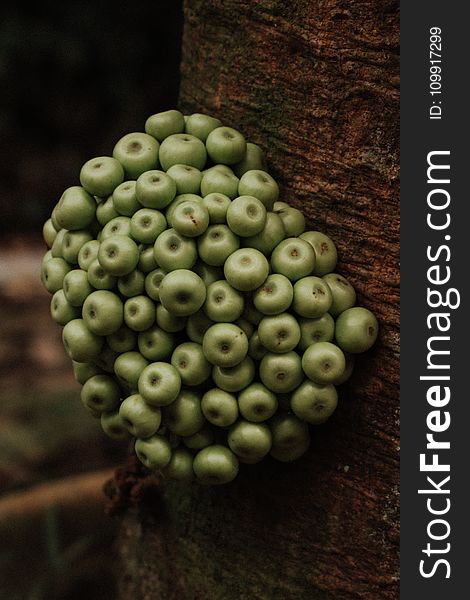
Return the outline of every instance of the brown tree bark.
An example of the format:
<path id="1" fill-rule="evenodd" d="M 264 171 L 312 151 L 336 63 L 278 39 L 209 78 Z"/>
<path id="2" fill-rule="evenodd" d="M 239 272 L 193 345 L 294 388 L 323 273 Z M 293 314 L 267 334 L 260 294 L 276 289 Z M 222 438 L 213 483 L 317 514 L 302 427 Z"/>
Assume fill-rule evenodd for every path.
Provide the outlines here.
<path id="1" fill-rule="evenodd" d="M 338 270 L 350 279 L 358 292 L 358 303 L 375 311 L 382 330 L 376 347 L 358 360 L 354 376 L 340 391 L 340 405 L 328 423 L 313 430 L 313 444 L 305 457 L 287 466 L 270 460 L 243 470 L 234 484 L 213 488 L 164 484 L 158 500 L 152 494 L 124 515 L 120 543 L 122 562 L 121 598 L 204 599 L 218 600 L 245 599 L 373 600 L 398 598 L 398 517 L 399 221 L 398 195 L 399 105 L 399 26 L 398 3 L 394 0 L 297 0 L 290 2 L 275 0 L 190 0 L 186 2 L 180 105 L 185 112 L 208 112 L 235 127 L 266 150 L 270 171 L 281 185 L 283 198 L 304 211 L 310 227 L 322 230 L 336 241 L 340 257 Z M 128 467 L 121 490 L 138 498 L 143 480 Z"/>

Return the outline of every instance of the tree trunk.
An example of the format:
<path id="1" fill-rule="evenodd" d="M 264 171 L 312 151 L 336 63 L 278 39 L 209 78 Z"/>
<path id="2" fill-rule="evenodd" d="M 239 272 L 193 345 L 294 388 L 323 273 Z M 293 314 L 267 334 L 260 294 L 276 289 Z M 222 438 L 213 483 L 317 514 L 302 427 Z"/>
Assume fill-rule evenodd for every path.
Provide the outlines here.
<path id="1" fill-rule="evenodd" d="M 270 460 L 243 469 L 234 483 L 219 487 L 188 486 L 166 483 L 155 490 L 151 480 L 142 480 L 141 470 L 131 461 L 114 486 L 122 503 L 132 494 L 134 505 L 123 516 L 119 549 L 123 560 L 120 598 L 205 599 L 215 600 L 246 599 L 372 600 L 398 598 L 398 508 L 399 230 L 398 180 L 399 158 L 399 14 L 396 0 L 298 0 L 291 2 L 276 0 L 188 0 L 185 7 L 180 106 L 185 113 L 206 111 L 241 131 L 266 151 L 270 171 L 280 184 L 283 198 L 305 213 L 310 228 L 317 228 L 334 238 L 341 258 L 337 269 L 352 281 L 358 293 L 358 303 L 375 311 L 382 329 L 376 347 L 358 359 L 352 380 L 341 388 L 339 408 L 327 424 L 314 429 L 311 449 L 301 460 L 287 465 Z"/>

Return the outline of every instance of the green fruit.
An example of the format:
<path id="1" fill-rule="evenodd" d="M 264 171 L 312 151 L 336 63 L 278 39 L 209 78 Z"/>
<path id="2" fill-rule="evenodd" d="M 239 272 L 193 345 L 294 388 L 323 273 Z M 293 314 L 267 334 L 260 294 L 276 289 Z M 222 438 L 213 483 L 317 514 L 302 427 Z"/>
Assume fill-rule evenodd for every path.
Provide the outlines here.
<path id="1" fill-rule="evenodd" d="M 200 277 L 193 272 L 186 269 L 178 269 L 166 274 L 160 285 L 159 295 L 162 305 L 171 313 L 180 317 L 185 317 L 195 313 L 201 308 L 204 303 L 206 296 L 206 288 Z"/>
<path id="2" fill-rule="evenodd" d="M 115 189 L 124 179 L 124 171 L 120 162 L 114 158 L 106 156 L 101 156 L 90 160 L 85 163 L 81 169 L 80 174 L 80 183 L 87 192 L 93 196 L 97 196 L 102 198 L 111 195 Z"/>
<path id="3" fill-rule="evenodd" d="M 137 199 L 140 204 L 147 208 L 158 209 L 162 209 L 169 205 L 175 197 L 176 193 L 176 184 L 172 178 L 162 171 L 158 170 L 145 171 L 138 177 L 135 190 Z"/>
<path id="4" fill-rule="evenodd" d="M 180 392 L 181 386 L 181 379 L 177 370 L 171 365 L 165 362 L 154 362 L 145 367 L 139 376 L 138 385 L 138 391 L 147 403 L 153 406 L 165 406 L 172 403 L 176 398 Z"/>
<path id="5" fill-rule="evenodd" d="M 103 241 L 100 245 L 98 253 L 98 260 L 102 267 L 111 275 L 120 277 L 128 274 L 136 268 L 138 263 L 140 254 L 136 243 L 130 238 L 124 235 L 113 235 Z"/>
<path id="6" fill-rule="evenodd" d="M 113 374 L 114 372 L 114 364 L 119 354 L 113 350 L 105 342 L 98 356 L 94 359 L 94 363 L 104 371 Z"/>
<path id="7" fill-rule="evenodd" d="M 238 406 L 236 396 L 218 388 L 213 388 L 204 394 L 201 401 L 201 408 L 205 417 L 209 422 L 218 427 L 226 427 L 233 424 L 236 420 L 238 416 Z"/>
<path id="8" fill-rule="evenodd" d="M 51 300 L 50 307 L 50 312 L 53 320 L 60 325 L 65 325 L 71 320 L 79 318 L 81 315 L 80 309 L 72 305 L 67 299 L 62 288 L 55 292 Z"/>
<path id="9" fill-rule="evenodd" d="M 341 377 L 344 372 L 346 364 L 344 355 L 341 349 L 337 346 L 329 342 L 319 342 L 309 346 L 305 351 L 302 357 L 302 368 L 307 377 L 316 383 L 326 385 L 334 382 Z"/>
<path id="10" fill-rule="evenodd" d="M 206 146 L 208 155 L 214 163 L 220 163 L 226 165 L 230 165 L 238 163 L 243 159 L 246 151 L 246 141 L 242 134 L 233 128 L 220 126 L 211 131 L 206 140 Z"/>
<path id="11" fill-rule="evenodd" d="M 145 279 L 144 286 L 145 284 L 145 290 L 148 296 L 154 300 L 159 302 L 160 296 L 160 287 L 161 283 L 167 272 L 160 268 L 157 268 L 148 273 Z"/>
<path id="12" fill-rule="evenodd" d="M 274 203 L 278 200 L 279 192 L 279 188 L 276 182 L 269 174 L 262 170 L 249 170 L 243 174 L 240 180 L 238 190 L 239 195 L 243 196 L 244 195 L 253 196 L 260 200 L 267 210 L 272 210 Z"/>
<path id="13" fill-rule="evenodd" d="M 304 421 L 311 424 L 319 424 L 323 423 L 329 418 L 336 408 L 338 400 L 336 389 L 333 384 L 325 385 L 316 384 L 312 381 L 304 381 L 294 392 L 291 399 L 291 408 L 295 415 Z"/>
<path id="14" fill-rule="evenodd" d="M 101 265 L 98 259 L 94 259 L 90 264 L 87 273 L 87 278 L 91 286 L 97 289 L 102 290 L 111 290 L 116 286 L 117 282 L 117 278 L 109 274 L 105 270 Z"/>
<path id="15" fill-rule="evenodd" d="M 230 255 L 236 251 L 240 245 L 239 238 L 231 231 L 227 225 L 219 224 L 214 225 L 210 225 L 199 239 L 197 245 L 199 256 L 207 265 L 214 266 L 222 266 Z"/>
<path id="16" fill-rule="evenodd" d="M 248 171 L 253 170 L 264 170 L 265 166 L 265 161 L 262 149 L 254 143 L 247 142 L 245 155 L 240 162 L 233 166 L 233 169 L 236 175 L 240 178 Z"/>
<path id="17" fill-rule="evenodd" d="M 229 483 L 237 476 L 239 468 L 238 460 L 234 453 L 226 446 L 218 445 L 213 445 L 205 448 L 198 452 L 193 461 L 193 469 L 197 478 L 201 483 L 213 485 Z"/>
<path id="18" fill-rule="evenodd" d="M 234 324 L 241 328 L 245 333 L 248 339 L 250 339 L 254 332 L 254 326 L 246 319 L 242 317 L 240 317 L 234 321 Z"/>
<path id="19" fill-rule="evenodd" d="M 77 362 L 90 362 L 98 356 L 103 345 L 103 338 L 95 334 L 88 329 L 83 319 L 75 319 L 68 322 L 64 327 L 62 334 L 62 338 L 65 349 L 70 358 Z"/>
<path id="20" fill-rule="evenodd" d="M 248 386 L 254 378 L 255 374 L 255 366 L 253 361 L 248 355 L 239 363 L 232 367 L 226 367 L 214 366 L 212 370 L 212 378 L 215 384 L 220 388 L 228 392 L 237 392 Z"/>
<path id="21" fill-rule="evenodd" d="M 269 453 L 272 443 L 272 435 L 268 426 L 262 423 L 255 423 L 247 421 L 238 421 L 230 430 L 227 439 L 229 447 L 238 457 L 243 462 L 251 464 L 258 462 L 264 458 Z"/>
<path id="22" fill-rule="evenodd" d="M 199 344 L 202 344 L 203 338 L 207 329 L 215 323 L 208 318 L 206 314 L 201 310 L 196 313 L 188 317 L 186 328 L 186 332 L 190 340 Z"/>
<path id="23" fill-rule="evenodd" d="M 265 421 L 270 418 L 275 414 L 278 407 L 278 403 L 276 395 L 264 385 L 260 383 L 253 383 L 240 392 L 238 398 L 238 402 L 240 413 L 247 421 L 256 422 L 260 422 Z"/>
<path id="24" fill-rule="evenodd" d="M 183 448 L 177 448 L 173 450 L 171 458 L 166 467 L 162 469 L 162 472 L 165 477 L 181 481 L 189 481 L 194 478 L 194 474 L 192 466 L 193 464 L 193 458 L 191 453 Z"/>
<path id="25" fill-rule="evenodd" d="M 62 249 L 63 241 L 64 237 L 67 232 L 66 228 L 58 231 L 51 248 L 51 256 L 55 258 L 63 258 L 63 253 Z"/>
<path id="26" fill-rule="evenodd" d="M 131 217 L 137 211 L 141 208 L 141 204 L 138 201 L 136 195 L 136 181 L 132 180 L 130 181 L 126 181 L 117 186 L 112 195 L 112 200 L 114 208 L 119 215 Z"/>
<path id="27" fill-rule="evenodd" d="M 138 344 L 139 352 L 147 359 L 151 361 L 160 361 L 169 357 L 174 349 L 175 344 L 173 335 L 156 326 L 153 326 L 147 330 L 138 334 Z"/>
<path id="28" fill-rule="evenodd" d="M 122 401 L 119 412 L 124 424 L 132 436 L 144 439 L 154 435 L 160 427 L 161 421 L 161 413 L 160 409 L 148 405 L 144 400 L 140 394 L 133 394 Z"/>
<path id="29" fill-rule="evenodd" d="M 103 374 L 101 369 L 93 363 L 83 363 L 72 360 L 72 363 L 75 380 L 82 385 L 89 379 L 95 375 Z"/>
<path id="30" fill-rule="evenodd" d="M 314 268 L 315 262 L 315 254 L 311 245 L 307 242 L 299 238 L 290 237 L 281 241 L 273 251 L 271 257 L 271 265 L 274 272 L 282 274 L 294 282 L 311 274 Z"/>
<path id="31" fill-rule="evenodd" d="M 223 125 L 219 119 L 203 114 L 195 113 L 186 117 L 185 130 L 186 132 L 198 138 L 203 142 L 205 142 L 210 132 Z"/>
<path id="32" fill-rule="evenodd" d="M 175 164 L 184 164 L 202 170 L 205 165 L 207 156 L 206 148 L 203 142 L 196 137 L 187 133 L 172 134 L 162 142 L 159 152 L 159 159 L 163 169 L 166 171 Z"/>
<path id="33" fill-rule="evenodd" d="M 140 461 L 151 471 L 157 471 L 167 466 L 170 461 L 172 454 L 172 449 L 170 444 L 166 437 L 162 435 L 155 434 L 145 439 L 137 439 L 135 443 L 135 452 Z"/>
<path id="34" fill-rule="evenodd" d="M 187 319 L 183 317 L 179 317 L 171 313 L 161 304 L 158 304 L 156 311 L 156 322 L 158 326 L 162 329 L 167 332 L 173 333 L 181 331 L 186 328 Z"/>
<path id="35" fill-rule="evenodd" d="M 78 255 L 80 250 L 84 244 L 92 240 L 92 235 L 87 231 L 83 230 L 65 231 L 62 242 L 62 256 L 69 264 L 76 265 L 78 264 Z"/>
<path id="36" fill-rule="evenodd" d="M 195 393 L 188 390 L 182 389 L 180 393 L 174 401 L 164 409 L 165 413 L 165 423 L 169 430 L 177 435 L 184 436 L 189 436 L 194 434 L 200 430 L 203 426 L 205 421 L 201 408 L 201 402 L 199 396 Z"/>
<path id="37" fill-rule="evenodd" d="M 140 295 L 129 298 L 124 305 L 124 321 L 127 326 L 134 331 L 139 332 L 146 331 L 154 324 L 156 315 L 156 308 L 154 303 L 147 295 Z"/>
<path id="38" fill-rule="evenodd" d="M 293 351 L 282 354 L 267 353 L 261 360 L 259 367 L 259 374 L 261 381 L 267 388 L 276 393 L 288 393 L 292 391 L 302 382 L 303 378 L 302 365 L 300 357 Z"/>
<path id="39" fill-rule="evenodd" d="M 148 364 L 148 362 L 143 355 L 135 351 L 123 352 L 118 356 L 114 364 L 114 370 L 118 380 L 125 389 L 130 392 L 136 392 L 138 388 L 138 381 L 141 373 Z"/>
<path id="40" fill-rule="evenodd" d="M 184 118 L 181 112 L 177 110 L 168 110 L 152 115 L 146 120 L 145 127 L 146 133 L 152 136 L 161 142 L 169 136 L 183 132 L 185 127 L 185 123 Z"/>
<path id="41" fill-rule="evenodd" d="M 74 269 L 66 274 L 63 281 L 63 290 L 65 297 L 70 304 L 75 307 L 81 307 L 88 296 L 88 295 L 92 293 L 93 289 L 91 285 L 88 283 L 87 272 L 80 269 Z"/>
<path id="42" fill-rule="evenodd" d="M 71 269 L 71 267 L 63 258 L 55 258 L 53 257 L 43 264 L 41 271 L 41 280 L 46 289 L 51 293 L 54 293 L 63 288 L 63 282 L 66 275 Z"/>
<path id="43" fill-rule="evenodd" d="M 320 277 L 326 274 L 334 271 L 337 261 L 337 250 L 333 241 L 326 235 L 318 231 L 306 231 L 300 235 L 300 237 L 311 244 L 314 249 L 316 257 L 315 268 L 313 274 Z"/>
<path id="44" fill-rule="evenodd" d="M 267 354 L 267 350 L 262 344 L 259 338 L 258 331 L 255 331 L 250 338 L 249 343 L 249 348 L 248 352 L 249 356 L 255 360 L 260 360 Z"/>
<path id="45" fill-rule="evenodd" d="M 366 308 L 358 307 L 354 307 L 346 310 L 340 314 L 336 321 L 335 332 L 336 341 L 343 351 L 353 354 L 365 352 L 371 348 L 377 339 L 378 333 L 378 322 L 374 314 Z"/>
<path id="46" fill-rule="evenodd" d="M 205 425 L 201 430 L 194 434 L 190 436 L 184 437 L 182 440 L 185 445 L 190 449 L 199 450 L 210 445 L 214 443 L 214 433 L 213 429 L 209 425 Z"/>
<path id="47" fill-rule="evenodd" d="M 249 237 L 259 234 L 265 227 L 267 215 L 266 210 L 262 202 L 253 196 L 246 195 L 235 198 L 231 203 L 228 208 L 226 216 L 228 226 L 234 233 L 242 237 Z"/>
<path id="48" fill-rule="evenodd" d="M 356 299 L 356 293 L 353 287 L 345 277 L 337 273 L 329 273 L 322 278 L 323 280 L 329 287 L 332 295 L 332 302 L 329 311 L 332 316 L 336 317 L 346 310 L 354 306 Z"/>
<path id="49" fill-rule="evenodd" d="M 113 219 L 118 217 L 120 214 L 115 210 L 113 199 L 111 195 L 107 200 L 97 205 L 96 210 L 96 218 L 98 222 L 101 226 L 104 226 Z"/>
<path id="50" fill-rule="evenodd" d="M 267 256 L 271 254 L 274 249 L 286 236 L 284 227 L 280 218 L 276 213 L 268 212 L 266 216 L 266 222 L 263 230 L 254 236 L 246 237 L 242 239 L 242 245 L 246 247 L 251 247 L 258 250 Z"/>
<path id="51" fill-rule="evenodd" d="M 199 385 L 204 382 L 209 378 L 211 371 L 211 366 L 203 352 L 202 347 L 199 343 L 191 342 L 183 342 L 175 348 L 171 357 L 171 363 L 178 373 L 184 385 L 191 386 Z"/>
<path id="52" fill-rule="evenodd" d="M 57 230 L 55 229 L 51 219 L 49 219 L 44 223 L 42 232 L 43 234 L 43 238 L 48 248 L 51 248 L 55 239 L 57 235 Z"/>
<path id="53" fill-rule="evenodd" d="M 83 404 L 89 407 L 100 412 L 108 412 L 115 409 L 119 405 L 121 392 L 119 387 L 113 378 L 108 375 L 101 374 L 97 374 L 87 379 L 83 385 L 80 397 Z"/>
<path id="54" fill-rule="evenodd" d="M 139 248 L 139 259 L 138 266 L 139 270 L 145 274 L 150 272 L 157 268 L 157 265 L 154 254 L 154 244 L 148 246 L 142 245 Z"/>
<path id="55" fill-rule="evenodd" d="M 353 372 L 355 361 L 355 354 L 345 353 L 346 365 L 345 370 L 339 378 L 334 381 L 334 385 L 337 386 L 342 384 L 349 380 Z"/>
<path id="56" fill-rule="evenodd" d="M 177 269 L 191 269 L 195 262 L 197 257 L 196 244 L 193 240 L 181 235 L 174 229 L 167 229 L 159 235 L 154 244 L 154 254 L 157 263 L 160 267 L 168 272 Z"/>
<path id="57" fill-rule="evenodd" d="M 207 228 L 209 224 L 209 213 L 206 207 L 202 204 L 190 201 L 180 203 L 173 212 L 172 219 L 173 228 L 180 234 L 184 236 L 191 237 L 200 236 Z"/>
<path id="58" fill-rule="evenodd" d="M 102 412 L 100 419 L 102 428 L 105 434 L 109 437 L 116 440 L 120 441 L 127 440 L 130 436 L 129 432 L 125 425 L 123 420 L 118 411 Z"/>
<path id="59" fill-rule="evenodd" d="M 123 325 L 115 332 L 106 337 L 106 341 L 109 347 L 116 352 L 120 354 L 126 352 L 134 350 L 137 344 L 137 337 L 136 333 L 127 327 L 128 326 Z"/>
<path id="60" fill-rule="evenodd" d="M 56 207 L 56 216 L 59 227 L 69 230 L 78 230 L 85 229 L 91 224 L 94 219 L 97 205 L 95 199 L 83 187 L 77 186 L 72 186 L 64 191 Z"/>
<path id="61" fill-rule="evenodd" d="M 93 260 L 97 259 L 99 247 L 100 243 L 96 240 L 92 240 L 85 243 L 80 249 L 78 255 L 78 263 L 80 268 L 84 271 L 88 271 L 89 268 Z"/>
<path id="62" fill-rule="evenodd" d="M 223 367 L 233 367 L 242 361 L 246 356 L 248 349 L 248 340 L 243 330 L 235 325 L 230 323 L 217 323 L 209 328 L 205 333 L 202 344 L 204 354 L 211 364 Z"/>
<path id="63" fill-rule="evenodd" d="M 244 308 L 244 300 L 243 296 L 239 291 L 234 289 L 226 280 L 221 280 L 213 283 L 208 286 L 204 307 L 204 311 L 211 320 L 215 322 L 232 322 L 238 319 L 242 313 Z"/>
<path id="64" fill-rule="evenodd" d="M 132 215 L 130 227 L 130 235 L 137 241 L 146 244 L 153 244 L 159 235 L 165 230 L 167 225 L 165 217 L 160 211 L 149 208 L 142 208 Z"/>
<path id="65" fill-rule="evenodd" d="M 291 352 L 299 343 L 301 334 L 299 325 L 297 319 L 292 315 L 288 313 L 282 313 L 277 315 L 264 317 L 260 322 L 258 328 L 258 333 L 261 344 L 270 352 L 279 353 Z"/>
<path id="66" fill-rule="evenodd" d="M 272 434 L 272 448 L 270 453 L 273 458 L 282 462 L 289 462 L 297 459 L 305 453 L 309 446 L 310 440 L 308 425 L 293 414 L 284 413 L 276 415 L 270 422 L 270 427 Z"/>
<path id="67" fill-rule="evenodd" d="M 317 318 L 327 313 L 331 306 L 333 297 L 329 287 L 325 281 L 318 277 L 312 276 L 307 276 L 296 281 L 293 290 L 293 300 L 292 307 L 297 314 L 303 317 L 310 318 Z"/>
<path id="68" fill-rule="evenodd" d="M 278 214 L 282 221 L 285 231 L 286 237 L 296 237 L 301 235 L 305 230 L 305 218 L 301 211 L 285 203 L 279 202 L 275 202 L 273 208 L 274 212 Z"/>
<path id="69" fill-rule="evenodd" d="M 228 282 L 235 288 L 241 291 L 252 291 L 259 287 L 267 278 L 269 271 L 269 263 L 263 254 L 257 250 L 249 248 L 242 248 L 232 253 L 224 263 L 224 275 Z"/>
<path id="70" fill-rule="evenodd" d="M 217 169 L 210 169 L 205 171 L 202 177 L 201 184 L 201 195 L 206 196 L 212 193 L 220 193 L 225 195 L 231 199 L 234 199 L 238 194 L 238 189 L 239 179 L 232 173 L 227 173 Z"/>
<path id="71" fill-rule="evenodd" d="M 145 277 L 143 273 L 138 270 L 134 270 L 126 275 L 119 278 L 117 284 L 118 289 L 122 296 L 129 298 L 137 296 L 144 292 L 145 281 Z"/>
<path id="72" fill-rule="evenodd" d="M 195 264 L 193 268 L 194 272 L 202 279 L 207 289 L 211 283 L 223 279 L 223 269 L 219 267 L 215 267 L 210 265 L 205 264 L 203 261 L 199 260 Z"/>
<path id="73" fill-rule="evenodd" d="M 130 236 L 131 219 L 126 216 L 117 216 L 109 221 L 103 228 L 100 234 L 100 242 L 102 242 L 106 239 L 113 236 L 117 235 L 126 236 Z"/>
<path id="74" fill-rule="evenodd" d="M 302 351 L 306 350 L 311 344 L 319 342 L 331 342 L 334 336 L 335 324 L 333 317 L 328 313 L 326 313 L 320 317 L 313 319 L 304 318 L 299 320 L 301 335 L 299 345 L 299 349 Z"/>
<path id="75" fill-rule="evenodd" d="M 159 143 L 155 138 L 145 133 L 136 132 L 130 133 L 122 137 L 116 144 L 113 150 L 113 157 L 119 161 L 123 167 L 126 175 L 128 179 L 136 179 L 143 173 L 152 169 L 158 168 Z"/>
<path id="76" fill-rule="evenodd" d="M 194 194 L 199 195 L 201 183 L 202 178 L 202 174 L 200 170 L 192 166 L 180 164 L 176 164 L 167 169 L 167 175 L 171 177 L 175 182 L 178 195 L 185 194 Z"/>
<path id="77" fill-rule="evenodd" d="M 279 314 L 287 310 L 290 306 L 292 302 L 294 294 L 292 285 L 288 278 L 280 274 L 273 274 L 268 276 L 263 285 L 254 292 L 253 297 L 254 306 L 264 315 L 274 315 Z"/>
<path id="78" fill-rule="evenodd" d="M 183 193 L 176 196 L 174 200 L 170 203 L 166 209 L 165 214 L 169 227 L 173 227 L 173 214 L 176 209 L 181 203 L 185 202 L 190 201 L 202 204 L 203 200 L 202 197 L 197 194 L 189 193 Z"/>
<path id="79" fill-rule="evenodd" d="M 103 336 L 112 334 L 118 330 L 123 324 L 123 304 L 119 297 L 111 291 L 103 290 L 98 290 L 91 293 L 84 302 L 82 312 L 83 319 L 88 329 L 94 334 Z"/>
<path id="80" fill-rule="evenodd" d="M 230 198 L 224 194 L 216 192 L 218 193 L 210 193 L 203 198 L 203 204 L 208 211 L 210 224 L 224 224 L 226 221 L 226 214 L 231 202 Z"/>

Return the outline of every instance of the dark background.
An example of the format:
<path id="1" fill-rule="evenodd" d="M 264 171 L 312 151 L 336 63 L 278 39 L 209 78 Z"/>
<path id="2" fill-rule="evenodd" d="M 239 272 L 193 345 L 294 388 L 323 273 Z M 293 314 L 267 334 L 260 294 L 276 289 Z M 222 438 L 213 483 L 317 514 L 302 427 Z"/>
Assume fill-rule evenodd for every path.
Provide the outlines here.
<path id="1" fill-rule="evenodd" d="M 128 132 L 142 130 L 147 116 L 176 106 L 178 88 L 182 10 L 180 1 L 171 0 L 163 2 L 141 0 L 132 3 L 80 2 L 3 3 L 0 12 L 0 180 L 0 436 L 0 598 L 37 600 L 115 598 L 116 571 L 119 567 L 114 546 L 116 522 L 106 514 L 103 484 L 125 457 L 126 448 L 104 436 L 97 421 L 90 417 L 79 402 L 79 389 L 61 343 L 61 328 L 54 324 L 49 313 L 50 296 L 39 281 L 40 260 L 47 249 L 42 240 L 42 226 L 65 188 L 77 184 L 81 165 L 94 156 L 110 155 L 117 140 Z"/>
<path id="2" fill-rule="evenodd" d="M 87 160 L 95 156 L 110 154 L 116 141 L 127 132 L 142 130 L 146 117 L 158 111 L 174 107 L 177 98 L 182 20 L 181 2 L 174 0 L 125 2 L 60 2 L 47 0 L 40 3 L 3 3 L 0 14 L 0 139 L 3 147 L 0 165 L 0 194 L 3 217 L 0 222 L 2 232 L 14 230 L 21 224 L 21 231 L 34 232 L 47 217 L 64 189 L 77 183 L 80 167 Z"/>

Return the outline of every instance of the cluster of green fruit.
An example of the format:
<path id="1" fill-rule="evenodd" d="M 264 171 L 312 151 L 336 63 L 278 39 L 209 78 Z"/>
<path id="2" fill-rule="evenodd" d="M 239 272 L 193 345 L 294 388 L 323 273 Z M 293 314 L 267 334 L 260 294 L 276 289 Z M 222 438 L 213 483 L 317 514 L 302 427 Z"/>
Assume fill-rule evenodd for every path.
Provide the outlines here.
<path id="1" fill-rule="evenodd" d="M 42 262 L 42 283 L 52 295 L 51 317 L 63 327 L 63 344 L 72 360 L 76 379 L 82 384 L 81 401 L 101 422 L 104 432 L 116 439 L 135 438 L 135 452 L 144 465 L 169 477 L 212 484 L 229 482 L 237 475 L 240 463 L 257 463 L 269 454 L 282 462 L 299 458 L 309 446 L 309 424 L 323 423 L 337 407 L 337 386 L 351 375 L 355 353 L 367 351 L 377 339 L 377 320 L 369 310 L 355 306 L 356 294 L 349 281 L 335 272 L 337 253 L 333 241 L 319 231 L 306 231 L 303 213 L 280 200 L 277 182 L 265 171 L 263 153 L 257 145 L 246 142 L 241 133 L 202 113 L 185 116 L 173 109 L 148 117 L 144 132 L 127 134 L 116 143 L 111 157 L 103 156 L 86 161 L 80 172 L 80 185 L 66 189 L 42 230 L 48 249 Z"/>

